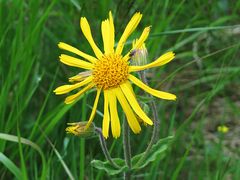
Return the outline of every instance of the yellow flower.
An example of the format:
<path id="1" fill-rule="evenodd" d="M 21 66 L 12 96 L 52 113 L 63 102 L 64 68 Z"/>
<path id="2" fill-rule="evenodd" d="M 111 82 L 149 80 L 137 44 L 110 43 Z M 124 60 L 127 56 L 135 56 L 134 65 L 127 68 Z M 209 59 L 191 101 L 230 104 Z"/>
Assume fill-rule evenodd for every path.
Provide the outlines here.
<path id="1" fill-rule="evenodd" d="M 85 129 L 89 127 L 93 120 L 95 115 L 101 91 L 103 92 L 104 98 L 104 115 L 102 125 L 103 134 L 106 139 L 109 134 L 109 128 L 110 124 L 113 137 L 118 138 L 120 135 L 120 122 L 117 110 L 117 102 L 119 102 L 126 115 L 128 123 L 134 133 L 139 133 L 141 129 L 138 119 L 139 116 L 146 124 L 153 125 L 152 121 L 141 108 L 136 98 L 130 82 L 131 82 L 138 86 L 147 92 L 159 98 L 170 100 L 176 100 L 176 95 L 150 88 L 130 73 L 164 65 L 174 59 L 175 54 L 172 52 L 168 52 L 157 59 L 153 62 L 142 66 L 133 66 L 129 65 L 130 53 L 135 49 L 140 49 L 149 35 L 150 27 L 146 27 L 130 51 L 126 55 L 122 55 L 124 45 L 130 35 L 137 27 L 142 17 L 140 13 L 135 13 L 127 25 L 115 49 L 114 50 L 115 38 L 115 31 L 112 14 L 109 11 L 109 18 L 102 22 L 101 27 L 104 48 L 104 52 L 101 51 L 94 41 L 91 32 L 89 24 L 86 18 L 82 17 L 80 20 L 80 26 L 83 33 L 95 53 L 96 57 L 87 54 L 65 43 L 61 42 L 57 45 L 62 49 L 77 54 L 85 60 L 80 59 L 64 54 L 60 55 L 60 61 L 67 65 L 88 70 L 85 72 L 77 75 L 68 79 L 71 82 L 75 82 L 75 84 L 61 86 L 55 89 L 54 91 L 57 95 L 69 93 L 70 91 L 81 88 L 77 93 L 69 96 L 65 99 L 65 103 L 68 104 L 72 103 L 78 99 L 82 94 L 90 89 L 95 88 L 97 89 L 96 95 L 91 114 Z"/>
<path id="2" fill-rule="evenodd" d="M 227 126 L 223 125 L 217 127 L 218 132 L 226 134 L 224 133 L 226 133 L 230 130 L 229 129 Z"/>

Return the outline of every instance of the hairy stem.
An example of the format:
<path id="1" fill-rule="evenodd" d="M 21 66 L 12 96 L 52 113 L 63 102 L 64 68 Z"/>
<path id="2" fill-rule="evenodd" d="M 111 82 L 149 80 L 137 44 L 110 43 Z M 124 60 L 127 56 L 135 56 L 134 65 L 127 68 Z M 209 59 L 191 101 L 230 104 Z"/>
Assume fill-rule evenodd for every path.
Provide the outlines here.
<path id="1" fill-rule="evenodd" d="M 144 154 L 137 163 L 137 165 L 141 164 L 144 161 L 153 145 L 155 144 L 159 137 L 159 124 L 160 124 L 158 116 L 156 104 L 154 100 L 153 100 L 149 103 L 152 110 L 153 116 L 153 131 L 150 142 L 147 147 L 144 153 Z M 140 71 L 139 74 L 141 80 L 147 85 L 149 85 L 147 80 L 146 77 L 145 71 Z M 150 97 L 152 97 L 152 95 L 148 94 L 146 94 Z"/>
<path id="2" fill-rule="evenodd" d="M 129 171 L 127 172 L 125 172 L 124 175 L 124 180 L 131 180 L 131 172 Z"/>
<path id="3" fill-rule="evenodd" d="M 112 166 L 116 168 L 119 168 L 119 166 L 113 161 L 107 148 L 106 142 L 103 136 L 101 128 L 95 127 L 95 132 L 96 132 L 98 133 L 101 147 L 106 159 L 107 159 Z"/>
<path id="4" fill-rule="evenodd" d="M 124 179 L 126 180 L 131 179 L 131 170 L 132 166 L 131 159 L 131 146 L 130 142 L 129 127 L 125 118 L 124 117 L 123 124 L 123 142 L 124 154 L 125 162 L 128 167 L 128 169 L 129 171 L 124 173 Z"/>
<path id="5" fill-rule="evenodd" d="M 124 150 L 124 154 L 126 165 L 127 165 L 130 170 L 132 165 L 131 162 L 131 145 L 130 143 L 129 128 L 126 120 L 124 118 L 123 125 L 123 140 Z"/>

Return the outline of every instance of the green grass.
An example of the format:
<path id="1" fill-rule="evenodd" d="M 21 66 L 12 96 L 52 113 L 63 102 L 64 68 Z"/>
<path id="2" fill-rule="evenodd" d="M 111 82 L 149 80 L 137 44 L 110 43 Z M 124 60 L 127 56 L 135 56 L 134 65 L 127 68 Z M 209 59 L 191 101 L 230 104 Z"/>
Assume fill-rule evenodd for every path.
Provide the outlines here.
<path id="1" fill-rule="evenodd" d="M 68 1 L 12 0 L 6 1 L 0 0 L 0 132 L 0 179 L 85 179 L 122 178 L 122 174 L 111 177 L 104 172 L 91 167 L 90 162 L 94 159 L 105 160 L 97 136 L 86 140 L 71 136 L 65 134 L 66 123 L 85 120 L 89 117 L 94 100 L 91 92 L 70 107 L 63 104 L 64 97 L 53 95 L 53 89 L 67 82 L 67 78 L 77 73 L 78 69 L 65 66 L 57 60 L 62 51 L 57 48 L 57 43 L 61 41 L 71 44 L 85 52 L 93 54 L 79 27 L 79 18 L 86 15 L 91 25 L 95 41 L 102 47 L 100 27 L 101 20 L 107 19 L 109 9 L 113 11 L 116 33 L 116 41 L 120 38 L 126 24 L 134 12 L 139 11 L 143 13 L 143 18 L 139 26 L 127 43 L 125 50 L 130 49 L 131 41 L 139 35 L 145 26 L 152 25 L 151 34 L 146 43 L 150 62 L 168 50 L 173 50 L 177 55 L 175 60 L 162 67 L 148 70 L 148 78 L 152 87 L 175 93 L 179 97 L 175 103 L 156 99 L 161 124 L 160 129 L 160 138 L 175 134 L 174 142 L 164 159 L 155 161 L 142 170 L 133 174 L 134 178 L 147 179 L 240 179 L 239 122 L 240 113 L 239 108 L 240 68 L 239 55 L 240 1 L 220 0 L 205 1 L 201 0 L 191 1 L 175 1 L 171 0 L 161 1 L 126 0 L 108 1 L 88 1 L 72 0 Z M 143 127 L 142 133 L 138 135 L 131 134 L 131 141 L 133 154 L 144 152 L 150 138 L 152 129 Z M 113 157 L 123 157 L 122 138 L 116 140 L 109 138 L 107 144 Z M 224 135 L 217 132 L 217 125 L 226 124 L 231 130 Z M 99 112 L 93 121 L 101 127 L 102 116 Z M 136 89 L 139 95 L 145 96 L 143 92 Z M 98 111 L 102 112 L 102 99 Z"/>

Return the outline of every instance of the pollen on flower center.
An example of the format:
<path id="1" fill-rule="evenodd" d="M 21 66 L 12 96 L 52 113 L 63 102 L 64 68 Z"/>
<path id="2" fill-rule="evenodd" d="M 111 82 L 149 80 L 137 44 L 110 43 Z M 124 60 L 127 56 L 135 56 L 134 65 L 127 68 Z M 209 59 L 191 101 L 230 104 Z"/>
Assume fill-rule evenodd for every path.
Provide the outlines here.
<path id="1" fill-rule="evenodd" d="M 100 88 L 107 89 L 115 87 L 127 80 L 128 76 L 128 62 L 122 59 L 121 55 L 115 54 L 111 54 L 109 55 L 104 55 L 101 59 L 96 62 L 94 66 L 92 76 L 93 74 L 93 81 L 96 85 L 96 86 Z"/>

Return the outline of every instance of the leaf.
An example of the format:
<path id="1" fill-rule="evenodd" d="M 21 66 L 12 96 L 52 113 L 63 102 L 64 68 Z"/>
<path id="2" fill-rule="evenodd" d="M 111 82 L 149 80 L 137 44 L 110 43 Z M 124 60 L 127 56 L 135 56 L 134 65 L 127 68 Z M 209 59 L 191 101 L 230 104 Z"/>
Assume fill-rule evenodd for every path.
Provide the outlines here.
<path id="1" fill-rule="evenodd" d="M 142 153 L 134 156 L 132 159 L 132 163 L 133 167 L 132 169 L 139 169 L 143 168 L 149 164 L 151 162 L 155 161 L 157 159 L 162 159 L 166 154 L 166 150 L 168 149 L 169 145 L 169 143 L 171 143 L 173 139 L 173 136 L 170 136 L 159 140 L 156 144 L 154 144 L 145 158 L 144 159 L 145 153 L 145 152 Z"/>
<path id="2" fill-rule="evenodd" d="M 140 169 L 146 166 L 151 162 L 152 162 L 157 159 L 161 159 L 164 157 L 169 146 L 169 143 L 172 141 L 173 137 L 174 136 L 170 136 L 159 140 L 155 145 L 153 145 L 148 155 L 143 161 L 142 163 L 139 163 L 139 160 L 142 161 L 141 159 L 145 154 L 145 152 L 142 153 L 137 155 L 132 158 L 132 162 L 133 166 L 132 170 L 135 170 Z M 91 165 L 96 168 L 100 170 L 103 170 L 108 173 L 107 174 L 111 175 L 115 175 L 126 171 L 128 170 L 128 167 L 126 165 L 124 160 L 119 158 L 114 158 L 112 161 L 120 167 L 118 168 L 113 167 L 113 165 L 107 161 L 95 160 L 91 161 Z"/>
<path id="3" fill-rule="evenodd" d="M 16 178 L 20 180 L 21 179 L 23 179 L 23 177 L 22 173 L 18 167 L 6 156 L 1 152 L 0 153 L 0 162 L 2 162 L 8 169 L 9 170 L 14 174 Z"/>
<path id="4" fill-rule="evenodd" d="M 125 165 L 125 161 L 123 159 L 117 158 L 113 158 L 115 159 L 112 159 L 114 163 L 118 165 L 119 167 L 119 169 L 118 169 L 114 167 L 107 161 L 104 162 L 100 160 L 92 160 L 91 163 L 92 166 L 100 170 L 103 170 L 108 173 L 107 174 L 111 175 L 115 175 L 123 172 L 127 170 L 129 168 Z"/>
<path id="5" fill-rule="evenodd" d="M 17 136 L 4 133 L 0 133 L 0 141 L 1 139 L 3 140 L 20 143 L 25 144 L 30 146 L 36 150 L 37 150 L 41 157 L 42 161 L 42 167 L 43 165 L 42 171 L 42 175 L 41 179 L 45 179 L 44 177 L 46 174 L 46 160 L 43 152 L 39 146 L 33 142 L 25 138 L 20 137 L 20 138 Z"/>

